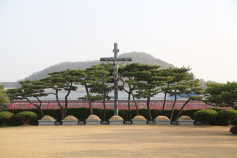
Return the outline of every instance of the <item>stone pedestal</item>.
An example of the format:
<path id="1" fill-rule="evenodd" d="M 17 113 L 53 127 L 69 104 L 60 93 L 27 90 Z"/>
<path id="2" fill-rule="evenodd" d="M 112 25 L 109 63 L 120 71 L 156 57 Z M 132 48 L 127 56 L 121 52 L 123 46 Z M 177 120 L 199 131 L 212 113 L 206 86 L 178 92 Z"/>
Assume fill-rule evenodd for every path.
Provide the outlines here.
<path id="1" fill-rule="evenodd" d="M 170 119 L 166 116 L 162 115 L 159 116 L 158 115 L 154 121 L 156 122 L 156 125 L 170 125 L 171 120 L 168 120 Z"/>
<path id="2" fill-rule="evenodd" d="M 86 121 L 86 125 L 100 125 L 100 123 L 101 119 L 97 116 L 95 115 L 91 115 L 84 121 Z"/>
<path id="3" fill-rule="evenodd" d="M 193 126 L 194 124 L 194 120 L 179 120 L 177 121 L 179 126 L 180 125 Z"/>
<path id="4" fill-rule="evenodd" d="M 41 126 L 50 126 L 55 125 L 56 120 L 38 120 L 38 125 Z"/>
<path id="5" fill-rule="evenodd" d="M 113 116 L 109 119 L 110 125 L 123 125 L 123 121 L 124 121 L 122 117 L 115 115 Z"/>
<path id="6" fill-rule="evenodd" d="M 62 120 L 62 125 L 78 125 L 78 119 L 76 120 Z"/>
<path id="7" fill-rule="evenodd" d="M 177 121 L 178 125 L 180 125 L 193 126 L 194 124 L 194 120 L 193 120 L 188 116 L 184 115 L 180 117 Z"/>
<path id="8" fill-rule="evenodd" d="M 142 116 L 140 115 L 135 116 L 132 120 L 132 124 L 135 125 L 146 125 L 147 124 L 147 120 Z"/>
<path id="9" fill-rule="evenodd" d="M 157 126 L 158 125 L 170 125 L 170 120 L 154 120 Z"/>

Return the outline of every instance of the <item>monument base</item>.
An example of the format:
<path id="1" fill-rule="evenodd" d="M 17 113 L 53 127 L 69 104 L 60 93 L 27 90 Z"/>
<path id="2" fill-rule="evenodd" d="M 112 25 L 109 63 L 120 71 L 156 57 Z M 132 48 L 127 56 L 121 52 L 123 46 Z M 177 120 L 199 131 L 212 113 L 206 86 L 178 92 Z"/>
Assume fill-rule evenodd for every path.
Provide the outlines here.
<path id="1" fill-rule="evenodd" d="M 97 116 L 95 115 L 91 115 L 84 121 L 86 121 L 86 125 L 100 125 L 100 123 L 101 119 Z"/>
<path id="2" fill-rule="evenodd" d="M 146 125 L 147 124 L 147 120 L 142 116 L 140 115 L 135 116 L 132 120 L 132 124 L 135 125 Z"/>
<path id="3" fill-rule="evenodd" d="M 123 118 L 117 115 L 112 116 L 109 120 L 110 124 L 111 125 L 123 125 L 123 120 L 124 122 Z"/>

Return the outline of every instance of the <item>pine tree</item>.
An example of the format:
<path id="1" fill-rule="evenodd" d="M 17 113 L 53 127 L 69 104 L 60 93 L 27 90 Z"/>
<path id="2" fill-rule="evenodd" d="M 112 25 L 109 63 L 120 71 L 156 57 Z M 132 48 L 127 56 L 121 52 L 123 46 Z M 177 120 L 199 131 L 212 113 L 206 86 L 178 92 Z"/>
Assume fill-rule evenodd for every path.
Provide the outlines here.
<path id="1" fill-rule="evenodd" d="M 42 82 L 50 88 L 56 91 L 54 92 L 56 93 L 49 93 L 47 94 L 52 94 L 56 96 L 57 103 L 61 110 L 61 119 L 63 120 L 67 115 L 67 109 L 68 101 L 68 97 L 71 91 L 76 91 L 77 87 L 74 85 L 81 83 L 84 78 L 86 77 L 86 72 L 85 74 L 84 70 L 78 69 L 80 70 L 72 70 L 68 69 L 64 71 L 62 71 L 49 73 L 50 77 L 47 77 L 43 79 L 41 79 Z M 65 104 L 63 107 L 61 104 L 58 95 L 59 91 L 60 91 L 63 90 L 67 91 L 67 93 L 65 96 Z"/>
<path id="2" fill-rule="evenodd" d="M 173 81 L 174 77 L 172 71 L 173 73 L 173 68 L 169 67 L 171 68 L 165 69 L 164 68 L 161 74 L 162 77 L 163 75 L 166 79 L 163 81 L 167 84 L 161 88 L 165 95 L 164 96 L 164 100 L 162 109 L 162 113 L 164 113 L 164 111 L 166 103 L 167 94 L 169 93 L 166 91 L 170 89 L 170 86 Z"/>
<path id="3" fill-rule="evenodd" d="M 136 94 L 134 96 L 139 99 L 142 98 L 147 98 L 147 109 L 149 120 L 152 121 L 152 118 L 150 108 L 150 98 L 161 92 L 161 86 L 164 86 L 165 84 L 166 77 L 165 77 L 161 75 L 163 70 L 159 70 L 160 66 L 156 65 L 153 65 L 141 64 L 138 68 L 136 72 L 136 80 L 139 82 L 133 83 L 137 86 L 136 90 Z"/>
<path id="4" fill-rule="evenodd" d="M 101 96 L 101 100 L 103 100 L 104 116 L 104 122 L 106 119 L 106 105 L 105 100 L 107 100 L 107 101 L 113 98 L 112 96 L 109 96 L 109 93 L 114 89 L 108 84 L 112 83 L 112 77 L 111 79 L 113 68 L 112 66 L 108 64 L 103 63 L 99 65 L 103 67 L 104 67 L 104 72 L 101 71 L 101 74 L 96 78 L 96 82 L 95 82 L 92 84 L 91 85 L 90 92 L 96 94 L 98 94 L 97 98 L 99 98 L 99 96 Z"/>
<path id="5" fill-rule="evenodd" d="M 4 85 L 0 85 L 0 109 L 2 109 L 6 108 L 6 105 L 3 105 L 10 102 L 10 100 L 7 95 L 5 90 L 4 89 Z"/>
<path id="6" fill-rule="evenodd" d="M 119 70 L 120 75 L 120 79 L 123 83 L 123 85 L 119 87 L 119 90 L 124 91 L 127 93 L 128 93 L 128 102 L 129 118 L 131 122 L 131 110 L 130 105 L 131 101 L 130 100 L 132 95 L 133 99 L 133 101 L 135 105 L 137 113 L 137 115 L 139 115 L 139 111 L 138 108 L 134 95 L 135 90 L 137 89 L 138 83 L 140 81 L 135 80 L 137 79 L 136 76 L 138 70 L 137 70 L 140 65 L 139 63 L 131 63 L 133 64 L 128 64 L 125 66 L 121 66 Z M 128 90 L 125 89 L 125 83 L 128 87 Z"/>
<path id="7" fill-rule="evenodd" d="M 55 90 L 55 93 L 49 93 L 47 94 L 52 94 L 56 96 L 56 100 L 61 110 L 61 119 L 62 121 L 65 117 L 65 113 L 63 105 L 61 105 L 58 95 L 59 91 L 60 91 L 65 88 L 69 88 L 69 86 L 65 84 L 65 78 L 61 75 L 57 73 L 59 72 L 52 72 L 54 73 L 49 73 L 50 76 L 42 79 L 40 81 L 44 82 L 45 85 L 47 85 L 47 87 L 53 89 L 51 90 Z"/>
<path id="8" fill-rule="evenodd" d="M 188 84 L 184 84 L 189 81 L 194 80 L 194 76 L 193 74 L 188 72 L 189 71 L 192 69 L 183 67 L 181 68 L 173 68 L 172 73 L 171 71 L 173 79 L 169 82 L 169 87 L 163 88 L 161 89 L 164 90 L 167 94 L 168 92 L 171 96 L 175 96 L 174 102 L 173 104 L 172 111 L 170 116 L 170 120 L 172 120 L 173 115 L 175 106 L 177 101 L 177 96 L 180 95 L 184 94 L 184 91 L 188 89 Z"/>
<path id="9" fill-rule="evenodd" d="M 231 107 L 237 110 L 237 82 L 227 82 L 226 84 L 224 83 L 206 83 L 207 88 L 206 88 L 204 92 L 207 97 L 206 98 L 204 101 L 206 103 L 212 105 L 224 107 Z"/>
<path id="10" fill-rule="evenodd" d="M 93 112 L 93 111 L 91 103 L 96 100 L 102 100 L 103 98 L 103 96 L 101 95 L 95 95 L 91 94 L 94 93 L 90 91 L 90 89 L 95 88 L 94 91 L 96 88 L 95 86 L 101 85 L 98 83 L 105 82 L 103 83 L 107 82 L 108 79 L 105 77 L 110 74 L 110 72 L 106 70 L 105 71 L 105 67 L 101 65 L 94 65 L 85 70 L 86 76 L 81 82 L 81 86 L 82 84 L 85 88 L 87 95 L 85 97 L 81 97 L 77 99 L 81 99 L 85 101 L 88 101 L 90 109 L 90 113 L 92 116 Z M 104 102 L 104 106 L 105 108 L 105 104 Z"/>
<path id="11" fill-rule="evenodd" d="M 175 119 L 176 120 L 178 119 L 180 115 L 183 110 L 183 109 L 187 104 L 189 101 L 194 100 L 202 100 L 204 96 L 202 95 L 203 93 L 203 87 L 201 87 L 201 84 L 200 84 L 198 79 L 189 81 L 181 83 L 187 86 L 186 87 L 185 90 L 184 88 L 181 94 L 178 95 L 183 98 L 187 98 L 187 99 L 180 109 L 178 114 Z"/>
<path id="12" fill-rule="evenodd" d="M 22 86 L 14 89 L 8 89 L 7 92 L 8 95 L 11 100 L 17 99 L 22 100 L 26 100 L 31 104 L 35 106 L 39 111 L 42 118 L 44 115 L 44 114 L 41 108 L 42 104 L 42 102 L 40 99 L 40 97 L 48 96 L 48 94 L 43 91 L 48 87 L 42 82 L 37 80 L 34 81 L 28 80 L 24 81 L 20 81 L 19 84 Z M 39 105 L 33 102 L 30 98 L 32 98 L 32 97 L 37 99 L 37 100 L 39 103 Z"/>

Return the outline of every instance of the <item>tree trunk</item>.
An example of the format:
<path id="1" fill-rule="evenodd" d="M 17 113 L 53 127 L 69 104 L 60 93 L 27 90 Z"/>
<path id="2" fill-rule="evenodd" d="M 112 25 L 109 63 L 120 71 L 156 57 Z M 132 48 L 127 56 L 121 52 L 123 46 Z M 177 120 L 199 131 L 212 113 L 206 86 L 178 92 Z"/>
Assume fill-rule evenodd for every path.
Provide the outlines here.
<path id="1" fill-rule="evenodd" d="M 42 119 L 44 116 L 44 114 L 41 108 L 39 107 L 37 107 L 40 113 Z"/>
<path id="2" fill-rule="evenodd" d="M 174 113 L 174 109 L 177 99 L 177 95 L 175 93 L 175 98 L 174 103 L 172 108 L 171 117 L 170 115 L 170 120 L 172 120 L 173 114 Z"/>
<path id="3" fill-rule="evenodd" d="M 67 117 L 67 107 L 68 101 L 66 97 L 65 98 L 65 104 L 64 113 L 64 117 Z"/>
<path id="4" fill-rule="evenodd" d="M 1 119 L 2 125 L 2 126 L 6 126 L 6 121 L 8 120 L 4 119 Z"/>
<path id="5" fill-rule="evenodd" d="M 28 124 L 28 123 L 30 119 L 29 117 L 24 118 L 26 119 L 22 119 L 20 120 L 24 123 L 22 124 Z"/>
<path id="6" fill-rule="evenodd" d="M 41 108 L 42 104 L 42 101 L 37 97 L 35 97 L 40 103 L 39 107 L 37 104 L 36 104 L 32 102 L 27 98 L 26 98 L 28 102 L 35 106 L 39 111 L 42 119 L 44 116 L 44 114 Z"/>
<path id="7" fill-rule="evenodd" d="M 64 109 L 62 107 L 61 110 L 61 119 L 62 121 L 65 117 L 64 113 Z"/>
<path id="8" fill-rule="evenodd" d="M 105 99 L 105 95 L 103 100 L 104 110 L 104 121 L 106 121 L 106 108 Z"/>
<path id="9" fill-rule="evenodd" d="M 175 119 L 175 121 L 178 120 L 179 117 L 183 109 L 190 100 L 189 98 L 183 105 Z"/>
<path id="10" fill-rule="evenodd" d="M 64 115 L 64 110 L 63 105 L 62 107 L 59 99 L 58 96 L 58 90 L 56 90 L 56 98 L 58 105 L 61 109 L 61 120 L 63 120 L 65 116 Z"/>
<path id="11" fill-rule="evenodd" d="M 139 114 L 139 110 L 136 102 L 134 96 L 132 92 L 132 94 L 133 100 L 135 104 L 137 113 L 138 116 Z"/>
<path id="12" fill-rule="evenodd" d="M 129 119 L 131 122 L 132 117 L 131 119 L 131 114 L 130 103 L 130 99 L 131 93 L 129 93 L 128 98 L 128 103 L 129 115 Z"/>
<path id="13" fill-rule="evenodd" d="M 90 100 L 88 100 L 90 109 L 90 115 L 93 115 L 93 111 L 92 106 Z"/>
<path id="14" fill-rule="evenodd" d="M 88 103 L 90 108 L 90 115 L 93 115 L 93 109 L 92 108 L 91 101 L 92 100 L 88 99 Z M 89 93 L 88 88 L 85 84 L 86 93 L 87 91 L 87 95 L 89 98 Z"/>
<path id="15" fill-rule="evenodd" d="M 152 121 L 152 117 L 149 104 L 150 104 L 150 97 L 148 97 L 147 100 L 147 109 L 149 120 L 150 121 Z"/>
<path id="16" fill-rule="evenodd" d="M 165 92 L 164 101 L 162 111 L 163 116 L 164 115 L 164 111 L 166 103 L 166 100 L 167 92 Z"/>
<path id="17" fill-rule="evenodd" d="M 64 112 L 64 116 L 67 117 L 67 109 L 68 101 L 68 97 L 70 93 L 71 90 L 69 88 L 67 95 L 65 97 L 65 105 Z M 70 88 L 72 86 L 72 82 L 71 84 Z"/>

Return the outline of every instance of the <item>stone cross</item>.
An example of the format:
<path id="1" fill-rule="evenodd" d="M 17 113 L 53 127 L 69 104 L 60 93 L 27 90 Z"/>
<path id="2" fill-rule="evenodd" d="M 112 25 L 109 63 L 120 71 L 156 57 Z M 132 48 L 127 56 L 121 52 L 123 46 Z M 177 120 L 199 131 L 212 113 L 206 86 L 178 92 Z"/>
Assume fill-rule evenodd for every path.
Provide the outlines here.
<path id="1" fill-rule="evenodd" d="M 119 76 L 118 71 L 119 65 L 121 65 L 126 61 L 132 61 L 132 59 L 130 58 L 118 58 L 118 55 L 119 49 L 117 49 L 117 43 L 114 43 L 114 47 L 113 51 L 114 53 L 114 57 L 108 58 L 100 58 L 100 61 L 105 61 L 112 65 L 113 65 L 114 69 L 113 73 L 114 81 L 114 115 L 118 115 L 118 82 Z M 109 63 L 111 60 L 113 63 L 114 64 Z M 123 61 L 123 62 L 119 64 L 119 61 Z"/>

